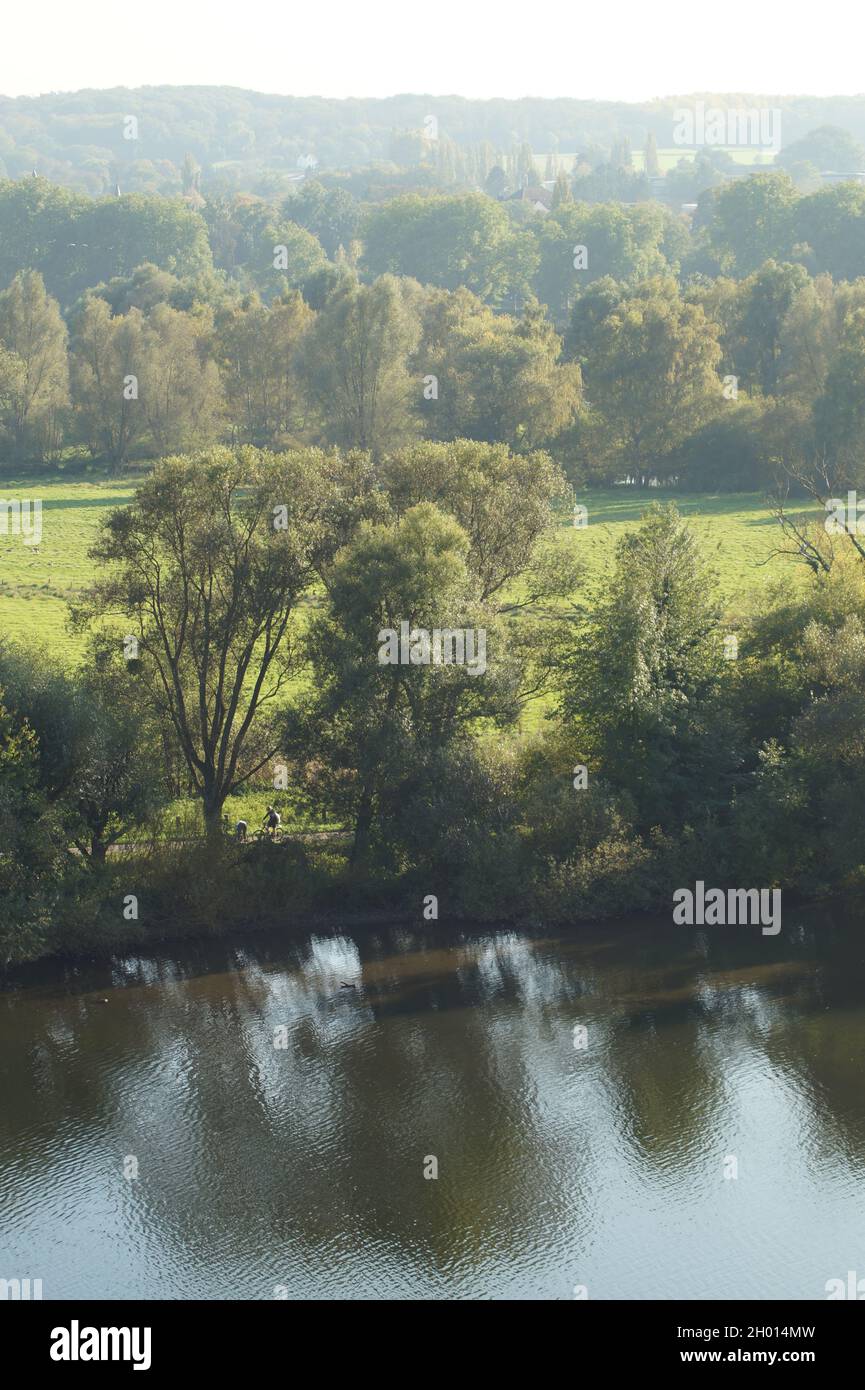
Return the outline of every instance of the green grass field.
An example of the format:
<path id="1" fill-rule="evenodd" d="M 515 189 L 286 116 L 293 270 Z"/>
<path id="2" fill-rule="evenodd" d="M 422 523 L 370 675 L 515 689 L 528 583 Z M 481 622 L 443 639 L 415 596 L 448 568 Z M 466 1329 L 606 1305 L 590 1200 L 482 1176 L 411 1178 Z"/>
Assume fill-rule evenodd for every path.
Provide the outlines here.
<path id="1" fill-rule="evenodd" d="M 716 149 L 727 154 L 738 164 L 770 167 L 774 160 L 773 152 L 769 149 L 764 149 L 754 146 L 712 146 L 711 149 Z M 658 149 L 658 161 L 661 172 L 665 173 L 676 167 L 681 158 L 693 158 L 698 151 L 696 147 L 672 146 Z M 632 152 L 632 161 L 633 169 L 638 172 L 644 168 L 644 150 L 635 147 Z M 559 153 L 560 163 L 569 173 L 573 165 L 575 152 Z M 540 177 L 545 175 L 547 155 L 537 155 L 535 161 Z"/>
<path id="2" fill-rule="evenodd" d="M 754 597 L 784 578 L 789 582 L 799 582 L 804 576 L 804 569 L 783 558 L 769 558 L 779 539 L 779 528 L 763 496 L 755 493 L 695 494 L 660 488 L 640 490 L 626 487 L 581 492 L 576 500 L 588 509 L 588 525 L 572 529 L 574 543 L 585 553 L 587 582 L 591 584 L 611 562 L 617 541 L 629 530 L 637 526 L 644 511 L 653 502 L 674 501 L 699 538 L 705 554 L 717 574 L 720 596 L 732 615 L 747 607 Z"/>
<path id="3" fill-rule="evenodd" d="M 39 546 L 26 545 L 20 535 L 0 534 L 0 635 L 53 648 L 60 654 L 74 648 L 66 631 L 67 601 L 93 577 L 94 569 L 86 554 L 95 538 L 99 522 L 111 507 L 131 501 L 135 484 L 127 480 L 87 481 L 22 477 L 0 482 L 0 500 L 42 499 L 42 537 Z"/>
<path id="4" fill-rule="evenodd" d="M 93 567 L 86 555 L 109 508 L 128 502 L 134 494 L 135 480 L 51 480 L 23 477 L 0 484 L 0 500 L 42 499 L 42 537 L 39 547 L 25 545 L 20 535 L 0 534 L 0 634 L 72 657 L 77 647 L 65 629 L 67 601 L 93 577 Z M 798 572 L 782 559 L 761 566 L 771 549 L 777 528 L 764 501 L 758 494 L 677 494 L 661 488 L 641 492 L 627 487 L 583 492 L 578 499 L 588 509 L 588 526 L 579 529 L 563 522 L 563 535 L 585 555 L 589 584 L 610 562 L 617 539 L 636 524 L 651 501 L 673 499 L 692 523 L 718 573 L 721 594 L 733 610 L 783 574 L 792 576 Z"/>

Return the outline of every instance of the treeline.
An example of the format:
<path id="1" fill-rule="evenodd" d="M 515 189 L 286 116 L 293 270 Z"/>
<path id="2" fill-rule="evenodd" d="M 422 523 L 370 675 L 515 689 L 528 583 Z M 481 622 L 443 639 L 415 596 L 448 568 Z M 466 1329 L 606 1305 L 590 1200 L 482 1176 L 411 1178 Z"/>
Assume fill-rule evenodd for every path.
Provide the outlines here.
<path id="1" fill-rule="evenodd" d="M 419 920 L 433 902 L 440 917 L 559 922 L 634 910 L 669 910 L 672 890 L 697 879 L 719 886 L 779 885 L 802 894 L 857 890 L 862 875 L 861 807 L 865 786 L 865 569 L 855 532 L 812 533 L 825 561 L 802 586 L 782 576 L 777 591 L 737 627 L 738 659 L 729 661 L 714 574 L 673 506 L 653 508 L 619 546 L 612 572 L 592 587 L 554 524 L 570 490 L 550 457 L 465 441 L 414 445 L 376 458 L 363 451 L 214 451 L 159 462 L 130 505 L 109 515 L 93 553 L 98 579 L 74 612 L 88 651 L 78 671 L 63 672 L 51 657 L 5 644 L 0 650 L 0 939 L 4 960 L 127 945 L 181 933 L 307 921 L 315 914 L 389 907 Z M 293 820 L 341 827 L 331 843 L 241 844 L 221 830 L 234 796 L 260 788 Z M 431 632 L 483 635 L 482 663 L 431 656 Z M 180 790 L 197 801 L 206 836 L 182 844 L 167 809 Z M 522 715 L 540 697 L 546 716 L 531 734 Z"/>
<path id="2" fill-rule="evenodd" d="M 861 437 L 865 406 L 865 278 L 835 282 L 827 275 L 811 277 L 802 265 L 770 260 L 745 277 L 697 277 L 684 286 L 670 275 L 656 274 L 632 282 L 607 275 L 583 288 L 560 334 L 533 297 L 516 313 L 495 312 L 468 288 L 440 289 L 387 273 L 365 284 L 349 266 L 327 267 L 304 285 L 269 300 L 228 291 L 222 281 L 183 279 L 148 264 L 83 296 L 65 317 L 36 271 L 21 272 L 0 295 L 0 443 L 8 467 L 53 465 L 78 453 L 120 468 L 134 460 L 197 449 L 219 442 L 280 449 L 305 444 L 359 447 L 377 456 L 420 439 L 498 442 L 521 454 L 544 446 L 565 469 L 572 484 L 668 481 L 693 490 L 768 490 L 780 471 L 792 485 L 820 459 L 840 488 L 863 486 Z"/>
<path id="3" fill-rule="evenodd" d="M 118 468 L 134 457 L 151 457 L 204 446 L 221 439 L 273 446 L 311 440 L 380 451 L 424 436 L 448 439 L 463 435 L 530 449 L 573 422 L 579 403 L 579 367 L 561 362 L 561 340 L 537 309 L 519 319 L 497 315 L 467 291 L 425 290 L 414 281 L 385 276 L 366 286 L 349 274 L 338 278 L 317 314 L 297 291 L 265 305 L 257 295 L 222 302 L 218 309 L 198 299 L 186 310 L 182 283 L 154 267 L 142 267 L 131 280 L 85 297 L 66 323 L 37 272 L 23 272 L 0 297 L 0 436 L 11 460 L 56 459 L 70 440 Z"/>
<path id="4" fill-rule="evenodd" d="M 198 294 L 210 298 L 234 289 L 273 298 L 287 287 L 319 289 L 326 271 L 351 266 L 367 281 L 387 271 L 444 289 L 469 288 L 494 309 L 511 310 L 529 295 L 537 296 L 560 328 L 584 286 L 607 275 L 630 282 L 657 273 L 673 273 L 685 287 L 695 278 L 725 274 L 741 279 L 770 259 L 801 265 L 812 275 L 828 274 L 837 280 L 865 276 L 865 186 L 847 182 L 802 195 L 787 174 L 763 172 L 706 190 L 692 219 L 655 202 L 585 201 L 578 196 L 580 177 L 558 181 L 549 213 L 536 212 L 530 199 L 500 199 L 485 192 L 398 194 L 375 206 L 315 179 L 304 180 L 288 197 L 271 199 L 246 195 L 219 195 L 200 202 L 135 195 L 90 200 L 37 179 L 0 183 L 0 284 L 7 285 L 20 270 L 39 270 L 50 292 L 67 312 L 84 293 L 149 263 L 196 285 Z"/>
<path id="5" fill-rule="evenodd" d="M 660 147 L 671 146 L 675 109 L 693 104 L 700 95 L 635 104 L 568 99 L 474 100 L 461 98 L 402 95 L 384 99 L 293 98 L 217 87 L 151 87 L 47 94 L 36 98 L 0 98 L 0 174 L 14 178 L 29 175 L 34 166 L 44 176 L 95 195 L 107 191 L 120 179 L 138 191 L 178 192 L 182 186 L 184 158 L 189 154 L 206 169 L 217 164 L 247 187 L 264 171 L 296 170 L 298 160 L 312 154 L 323 168 L 347 168 L 406 159 L 405 141 L 420 138 L 434 116 L 442 134 L 460 148 L 490 146 L 497 151 L 509 151 L 513 143 L 528 143 L 537 151 L 607 155 L 615 143 L 626 138 L 639 149 L 652 134 Z M 772 98 L 782 113 L 785 144 L 798 140 L 815 127 L 838 125 L 865 142 L 865 100 L 861 97 L 798 97 Z M 764 106 L 765 99 L 733 94 L 701 94 L 707 104 L 725 107 Z M 132 139 L 129 117 L 139 123 Z"/>

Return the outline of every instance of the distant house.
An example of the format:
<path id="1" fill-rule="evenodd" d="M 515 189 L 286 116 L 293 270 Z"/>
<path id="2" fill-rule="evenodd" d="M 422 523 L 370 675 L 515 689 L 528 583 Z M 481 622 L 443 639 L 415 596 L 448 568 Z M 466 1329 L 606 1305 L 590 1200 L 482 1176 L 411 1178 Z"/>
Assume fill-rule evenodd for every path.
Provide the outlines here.
<path id="1" fill-rule="evenodd" d="M 550 211 L 552 204 L 552 191 L 539 184 L 528 185 L 513 193 L 504 196 L 499 200 L 503 202 L 512 201 L 518 201 L 530 203 L 534 211 L 545 214 Z"/>

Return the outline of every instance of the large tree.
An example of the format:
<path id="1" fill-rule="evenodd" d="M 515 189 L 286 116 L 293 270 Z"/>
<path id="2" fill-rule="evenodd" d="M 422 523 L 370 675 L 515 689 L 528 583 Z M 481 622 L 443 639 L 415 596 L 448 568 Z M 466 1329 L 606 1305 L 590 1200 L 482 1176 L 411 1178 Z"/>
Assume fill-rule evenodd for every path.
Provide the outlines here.
<path id="1" fill-rule="evenodd" d="M 303 455 L 267 456 L 248 449 L 235 454 L 219 448 L 195 457 L 161 460 L 128 507 L 111 512 L 91 556 L 104 570 L 78 613 L 79 621 L 116 619 L 117 640 L 134 637 L 133 655 L 140 663 L 139 678 L 161 723 L 172 731 L 202 805 L 207 831 L 217 831 L 225 798 L 271 759 L 279 745 L 265 716 L 289 675 L 291 616 L 312 579 L 320 539 L 315 520 L 316 461 Z"/>
<path id="2" fill-rule="evenodd" d="M 615 571 L 602 586 L 591 611 L 578 626 L 563 671 L 563 711 L 574 723 L 578 749 L 610 783 L 633 799 L 640 827 L 687 821 L 689 814 L 705 814 L 725 801 L 719 779 L 735 770 L 735 758 L 729 725 L 713 702 L 724 665 L 716 584 L 693 535 L 672 504 L 662 508 L 654 504 L 638 529 L 618 543 Z"/>
<path id="3" fill-rule="evenodd" d="M 18 456 L 32 454 L 40 458 L 56 449 L 60 441 L 62 413 L 69 404 L 69 379 L 67 349 L 67 332 L 57 302 L 48 295 L 41 275 L 34 271 L 24 271 L 17 275 L 7 290 L 0 294 L 0 343 L 17 358 L 21 366 L 17 384 L 11 392 L 2 414 Z"/>
<path id="4" fill-rule="evenodd" d="M 570 307 L 587 285 L 608 275 L 617 280 L 638 280 L 669 270 L 662 242 L 672 216 L 659 205 L 623 206 L 615 202 L 599 205 L 572 202 L 560 206 L 545 220 L 536 233 L 541 261 L 533 283 L 539 300 L 548 306 L 557 322 L 565 321 Z"/>
<path id="5" fill-rule="evenodd" d="M 315 316 L 298 292 L 290 292 L 267 307 L 256 294 L 224 311 L 217 323 L 217 349 L 232 427 L 240 441 L 258 445 L 275 446 L 296 434 L 304 415 L 296 362 L 299 345 Z"/>
<path id="6" fill-rule="evenodd" d="M 687 436 L 702 425 L 722 404 L 721 385 L 716 371 L 721 355 L 716 325 L 707 319 L 702 307 L 684 302 L 673 280 L 654 279 L 646 282 L 597 319 L 583 346 L 587 350 L 585 391 L 591 414 L 584 434 L 592 468 L 613 479 L 626 473 L 644 484 L 653 475 L 669 471 L 673 452 Z"/>
<path id="7" fill-rule="evenodd" d="M 530 566 L 538 544 L 555 524 L 557 511 L 570 503 L 573 497 L 561 470 L 546 453 L 514 454 L 504 445 L 462 439 L 449 443 L 421 443 L 393 453 L 382 464 L 380 476 L 398 518 L 425 501 L 450 514 L 463 529 L 469 540 L 468 563 L 477 578 L 482 601 L 500 600 L 512 582 Z"/>
<path id="8" fill-rule="evenodd" d="M 307 642 L 314 673 L 314 691 L 303 709 L 289 716 L 287 746 L 309 764 L 318 795 L 329 808 L 348 819 L 353 828 L 352 863 L 362 864 L 386 836 L 385 821 L 401 814 L 399 789 L 413 782 L 420 768 L 464 738 L 471 727 L 490 721 L 510 722 L 518 715 L 518 665 L 502 634 L 501 619 L 482 599 L 479 582 L 470 565 L 470 539 L 456 521 L 427 501 L 409 508 L 396 522 L 362 523 L 353 539 L 336 557 L 330 580 L 328 611 L 313 621 Z M 404 623 L 406 632 L 445 630 L 483 632 L 483 663 L 437 662 L 428 654 L 426 661 L 381 660 L 384 629 L 399 635 Z"/>
<path id="9" fill-rule="evenodd" d="M 124 315 L 113 318 L 107 301 L 92 295 L 85 302 L 76 323 L 73 339 L 72 375 L 79 433 L 94 455 L 104 455 L 116 468 L 126 464 L 134 447 L 144 436 L 148 424 L 142 408 L 139 390 L 147 345 L 146 323 L 141 312 L 133 307 Z"/>
<path id="10" fill-rule="evenodd" d="M 140 401 L 151 446 L 156 454 L 165 455 L 203 447 L 215 441 L 220 431 L 223 406 L 218 366 L 210 356 L 212 322 L 210 314 L 195 315 L 175 309 L 166 304 L 157 304 L 149 315 L 146 326 L 143 361 L 140 371 Z"/>
<path id="11" fill-rule="evenodd" d="M 413 277 L 420 282 L 454 290 L 463 285 L 491 303 L 500 303 L 508 293 L 525 293 L 536 259 L 534 240 L 515 231 L 502 205 L 479 192 L 423 197 L 413 194 L 397 197 L 370 212 L 364 230 L 364 265 L 373 276 L 388 273 Z"/>
<path id="12" fill-rule="evenodd" d="M 789 259 L 796 238 L 796 214 L 798 195 L 787 173 L 765 172 L 732 181 L 713 191 L 707 200 L 707 223 L 709 238 L 724 267 L 740 275 L 749 275 L 769 259 L 780 261 Z"/>
<path id="13" fill-rule="evenodd" d="M 318 409 L 327 441 L 346 447 L 368 449 L 377 453 L 406 441 L 420 431 L 414 408 L 421 392 L 409 374 L 408 359 L 419 339 L 420 320 L 411 286 L 387 274 L 368 287 L 350 282 L 331 296 L 306 338 L 298 368 L 311 403 Z"/>
<path id="14" fill-rule="evenodd" d="M 859 183 L 847 182 L 825 187 L 800 200 L 796 210 L 796 222 L 799 239 L 812 249 L 815 272 L 828 272 L 837 280 L 854 280 L 865 275 L 865 189 Z"/>
<path id="15" fill-rule="evenodd" d="M 435 378 L 435 398 L 423 397 L 422 408 L 429 435 L 440 440 L 459 438 L 503 442 L 516 449 L 533 449 L 558 435 L 572 423 L 580 404 L 580 369 L 576 364 L 560 362 L 562 342 L 535 301 L 530 301 L 521 320 L 495 314 L 476 299 L 439 340 L 422 345 L 417 355 L 418 381 Z"/>

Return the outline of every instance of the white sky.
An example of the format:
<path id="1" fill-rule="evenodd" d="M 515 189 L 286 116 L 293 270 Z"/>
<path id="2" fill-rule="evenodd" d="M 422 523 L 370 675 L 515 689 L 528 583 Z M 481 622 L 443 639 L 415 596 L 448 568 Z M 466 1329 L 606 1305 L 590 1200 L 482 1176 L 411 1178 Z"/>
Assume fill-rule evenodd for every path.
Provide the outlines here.
<path id="1" fill-rule="evenodd" d="M 743 0 L 737 3 L 702 0 L 523 0 L 287 0 L 36 0 L 7 0 L 0 23 L 0 95 L 35 95 L 50 91 L 158 84 L 223 84 L 288 95 L 383 96 L 407 92 L 474 97 L 562 96 L 632 100 L 702 91 L 829 95 L 865 91 L 865 5 L 856 0 Z"/>

